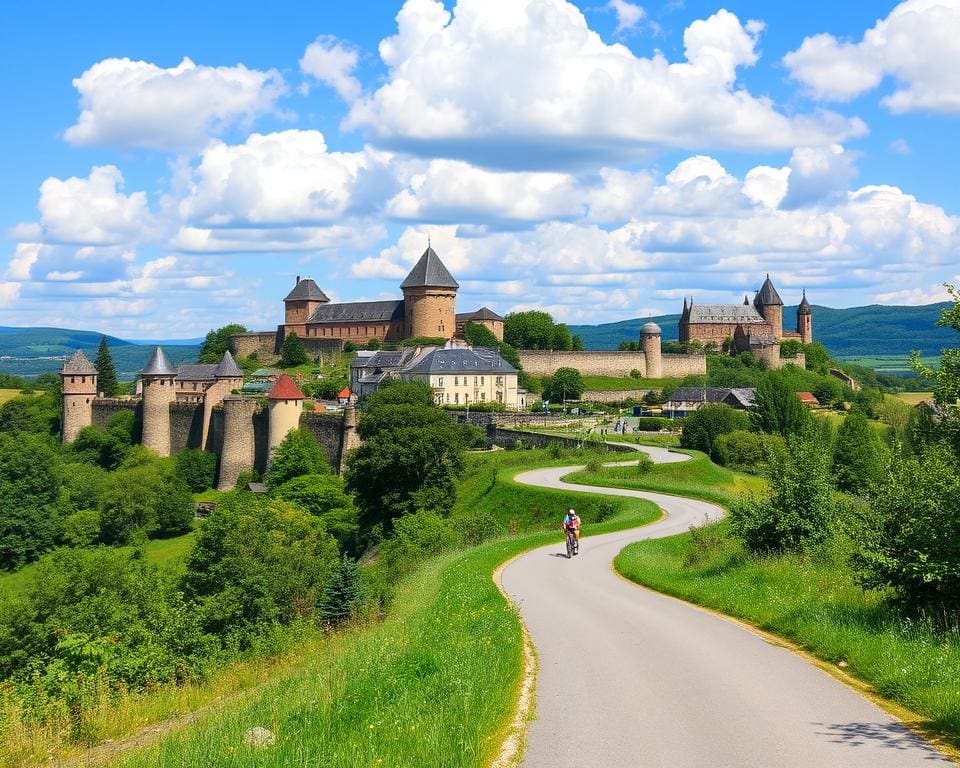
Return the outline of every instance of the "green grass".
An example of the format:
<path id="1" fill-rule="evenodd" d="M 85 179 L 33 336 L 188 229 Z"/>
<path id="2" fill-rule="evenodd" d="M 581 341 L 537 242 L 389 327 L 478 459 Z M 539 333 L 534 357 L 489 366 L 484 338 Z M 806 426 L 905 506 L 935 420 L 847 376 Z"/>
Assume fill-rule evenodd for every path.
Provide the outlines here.
<path id="1" fill-rule="evenodd" d="M 894 396 L 910 405 L 916 405 L 922 401 L 933 397 L 933 392 L 902 392 Z"/>
<path id="2" fill-rule="evenodd" d="M 333 638 L 308 658 L 302 667 L 283 674 L 240 700 L 202 716 L 193 728 L 168 735 L 158 744 L 111 763 L 129 768 L 195 765 L 218 766 L 281 766 L 315 764 L 327 766 L 486 766 L 497 752 L 512 717 L 523 670 L 521 625 L 516 611 L 508 605 L 490 576 L 507 559 L 535 546 L 562 541 L 559 531 L 545 531 L 500 540 L 431 561 L 399 586 L 391 611 L 382 623 L 363 626 Z M 544 450 L 473 455 L 470 475 L 463 482 L 457 512 L 471 505 L 503 519 L 518 514 L 523 503 L 542 503 L 542 514 L 523 518 L 531 526 L 558 527 L 560 512 L 581 494 L 536 489 L 521 502 L 509 498 L 527 489 L 512 482 L 513 473 L 558 462 Z M 584 534 L 608 532 L 654 520 L 661 514 L 653 504 L 639 500 L 604 523 L 585 526 Z M 275 747 L 254 751 L 242 746 L 244 731 L 258 725 L 269 728 L 278 737 Z"/>
<path id="3" fill-rule="evenodd" d="M 731 471 L 713 464 L 706 455 L 700 452 L 683 450 L 692 456 L 691 460 L 677 463 L 656 465 L 642 475 L 634 466 L 604 467 L 582 470 L 564 476 L 567 481 L 589 485 L 654 491 L 697 498 L 728 507 L 743 493 L 759 493 L 766 487 L 763 478 Z"/>
<path id="4" fill-rule="evenodd" d="M 0 405 L 2 405 L 8 401 L 20 395 L 21 391 L 17 389 L 0 389 Z"/>
<path id="5" fill-rule="evenodd" d="M 894 373 L 901 374 L 906 372 L 913 373 L 909 353 L 900 355 L 888 355 L 854 356 L 840 358 L 842 362 L 859 365 L 873 369 L 879 373 Z M 939 367 L 940 359 L 938 355 L 930 356 L 924 355 L 921 360 L 926 366 Z"/>
<path id="6" fill-rule="evenodd" d="M 882 595 L 859 588 L 845 562 L 845 553 L 819 553 L 815 555 L 759 558 L 746 554 L 738 542 L 725 534 L 725 522 L 667 539 L 646 541 L 626 547 L 615 560 L 615 568 L 625 577 L 652 588 L 744 620 L 790 640 L 826 662 L 846 665 L 846 671 L 869 684 L 882 696 L 904 706 L 926 719 L 922 725 L 946 736 L 955 747 L 960 743 L 960 630 L 939 634 L 923 621 L 908 621 L 883 602 Z"/>
<path id="7" fill-rule="evenodd" d="M 599 390 L 603 391 L 620 390 L 653 389 L 661 389 L 667 386 L 677 386 L 681 380 L 676 378 L 653 379 L 626 377 L 600 376 L 582 376 L 583 384 L 587 390 Z"/>
<path id="8" fill-rule="evenodd" d="M 184 563 L 196 537 L 195 530 L 178 537 L 150 540 L 140 547 L 148 561 L 154 563 L 169 563 L 180 564 Z M 25 591 L 29 585 L 36 570 L 36 564 L 29 564 L 20 569 L 10 572 L 0 572 L 0 593 L 16 594 Z M 134 547 L 124 547 L 120 549 L 133 551 Z"/>

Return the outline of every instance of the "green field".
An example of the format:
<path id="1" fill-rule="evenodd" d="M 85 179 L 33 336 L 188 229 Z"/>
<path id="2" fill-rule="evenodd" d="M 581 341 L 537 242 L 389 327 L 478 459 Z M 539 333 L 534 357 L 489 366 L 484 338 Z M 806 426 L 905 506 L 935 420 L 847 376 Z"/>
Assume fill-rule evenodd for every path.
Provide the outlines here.
<path id="1" fill-rule="evenodd" d="M 627 377 L 599 376 L 583 376 L 582 380 L 587 390 L 610 391 L 616 390 L 661 389 L 667 386 L 677 386 L 680 380 L 675 378 L 657 379 L 650 379 Z"/>
<path id="2" fill-rule="evenodd" d="M 896 397 L 910 405 L 916 405 L 922 401 L 933 397 L 933 392 L 904 392 L 896 394 Z"/>
<path id="3" fill-rule="evenodd" d="M 854 364 L 874 369 L 877 373 L 902 375 L 907 374 L 913 374 L 913 369 L 910 362 L 909 354 L 899 355 L 853 356 L 840 358 L 840 362 Z M 926 365 L 932 367 L 939 367 L 939 356 L 922 356 L 922 362 Z"/>
<path id="4" fill-rule="evenodd" d="M 12 389 L 0 389 L 0 405 L 1 405 L 14 398 L 21 394 L 20 390 Z"/>

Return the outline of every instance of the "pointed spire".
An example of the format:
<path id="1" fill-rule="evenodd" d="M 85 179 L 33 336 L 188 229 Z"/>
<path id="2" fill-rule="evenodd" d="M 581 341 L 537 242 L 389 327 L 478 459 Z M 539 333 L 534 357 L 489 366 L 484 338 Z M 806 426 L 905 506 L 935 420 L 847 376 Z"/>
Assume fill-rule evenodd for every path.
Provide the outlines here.
<path id="1" fill-rule="evenodd" d="M 229 350 L 226 350 L 220 362 L 214 371 L 214 378 L 243 378 L 243 372 L 236 363 Z"/>
<path id="2" fill-rule="evenodd" d="M 749 301 L 748 296 L 749 295 L 745 294 L 743 304 L 745 306 L 749 306 Z"/>
<path id="3" fill-rule="evenodd" d="M 97 375 L 97 369 L 89 360 L 81 350 L 76 350 L 69 359 L 65 361 L 60 373 L 62 374 L 83 375 Z"/>
<path id="4" fill-rule="evenodd" d="M 168 375 L 173 377 L 176 373 L 162 349 L 158 345 L 155 349 L 143 370 L 141 371 L 141 375 L 150 376 L 161 376 Z"/>
<path id="5" fill-rule="evenodd" d="M 401 284 L 400 289 L 422 287 L 459 288 L 459 285 L 447 269 L 430 245 Z"/>
<path id="6" fill-rule="evenodd" d="M 804 288 L 802 300 L 798 307 L 798 313 L 805 314 L 811 313 L 811 306 L 806 296 L 805 290 Z"/>

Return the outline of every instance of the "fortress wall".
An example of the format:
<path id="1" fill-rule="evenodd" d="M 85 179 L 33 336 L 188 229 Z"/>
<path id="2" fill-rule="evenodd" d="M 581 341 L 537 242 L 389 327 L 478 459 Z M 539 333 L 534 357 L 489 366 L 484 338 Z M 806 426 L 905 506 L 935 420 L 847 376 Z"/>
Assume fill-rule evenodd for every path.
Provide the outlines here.
<path id="1" fill-rule="evenodd" d="M 266 408 L 262 408 L 253 415 L 254 439 L 254 466 L 255 470 L 261 473 L 265 473 L 267 468 L 269 453 L 269 410 Z"/>
<path id="2" fill-rule="evenodd" d="M 644 353 L 639 351 L 566 351 L 520 350 L 518 354 L 524 371 L 535 376 L 543 376 L 552 375 L 558 368 L 565 367 L 574 368 L 584 375 L 629 376 L 632 370 L 638 370 L 644 376 L 646 372 L 646 358 Z M 664 356 L 664 375 L 673 375 L 666 372 L 667 360 L 668 356 Z"/>
<path id="3" fill-rule="evenodd" d="M 582 393 L 580 400 L 588 402 L 605 403 L 622 402 L 626 400 L 631 399 L 639 402 L 643 396 L 653 390 L 647 389 L 636 389 L 634 390 L 587 390 Z"/>
<path id="4" fill-rule="evenodd" d="M 142 411 L 140 407 L 140 400 L 124 400 L 112 398 L 94 398 L 92 405 L 92 422 L 94 426 L 105 429 L 112 415 L 122 411 L 134 411 L 136 415 L 135 439 L 139 441 L 138 434 L 142 417 Z"/>
<path id="5" fill-rule="evenodd" d="M 314 358 L 320 355 L 328 355 L 341 352 L 343 349 L 343 339 L 310 337 L 300 337 L 305 350 L 310 357 Z"/>
<path id="6" fill-rule="evenodd" d="M 278 358 L 279 344 L 282 339 L 278 339 L 278 331 L 256 332 L 231 334 L 229 341 L 229 347 L 233 357 L 249 357 L 255 354 L 257 359 L 267 364 L 275 362 Z"/>
<path id="7" fill-rule="evenodd" d="M 677 378 L 681 378 L 688 375 L 705 375 L 707 372 L 706 359 L 706 355 L 664 354 L 662 357 L 662 373 L 664 377 Z"/>
<path id="8" fill-rule="evenodd" d="M 780 367 L 791 364 L 796 365 L 797 367 L 805 369 L 806 365 L 805 353 L 798 353 L 794 358 L 780 358 Z"/>
<path id="9" fill-rule="evenodd" d="M 343 419 L 342 414 L 330 414 L 304 411 L 300 417 L 299 428 L 311 433 L 323 449 L 331 466 L 336 471 L 340 467 L 341 457 L 341 449 L 343 429 Z"/>
<path id="10" fill-rule="evenodd" d="M 203 415 L 204 408 L 202 403 L 177 401 L 169 404 L 170 414 L 170 446 L 171 454 L 175 454 L 187 448 L 205 448 L 202 443 Z"/>
<path id="11" fill-rule="evenodd" d="M 580 438 L 572 437 L 548 435 L 540 433 L 515 430 L 490 425 L 487 430 L 488 442 L 499 447 L 511 449 L 516 446 L 517 441 L 521 441 L 525 448 L 544 448 L 552 444 L 558 443 L 566 447 L 576 448 L 582 446 L 583 442 Z M 613 443 L 595 443 L 598 448 L 607 452 L 621 453 L 634 452 L 633 446 Z"/>

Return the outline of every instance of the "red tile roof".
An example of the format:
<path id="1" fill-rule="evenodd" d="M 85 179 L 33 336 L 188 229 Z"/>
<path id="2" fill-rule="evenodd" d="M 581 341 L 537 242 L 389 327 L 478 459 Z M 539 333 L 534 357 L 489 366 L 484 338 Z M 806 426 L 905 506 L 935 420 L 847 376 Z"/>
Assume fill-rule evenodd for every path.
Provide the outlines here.
<path id="1" fill-rule="evenodd" d="M 277 400 L 300 400 L 304 399 L 304 395 L 291 377 L 287 374 L 282 374 L 274 385 L 267 394 L 268 399 Z"/>
<path id="2" fill-rule="evenodd" d="M 345 387 L 342 391 L 338 393 L 338 398 L 346 399 L 351 397 L 351 391 L 349 387 Z"/>
<path id="3" fill-rule="evenodd" d="M 806 392 L 798 392 L 797 396 L 804 404 L 811 405 L 818 405 L 820 404 L 818 400 L 812 393 Z"/>

